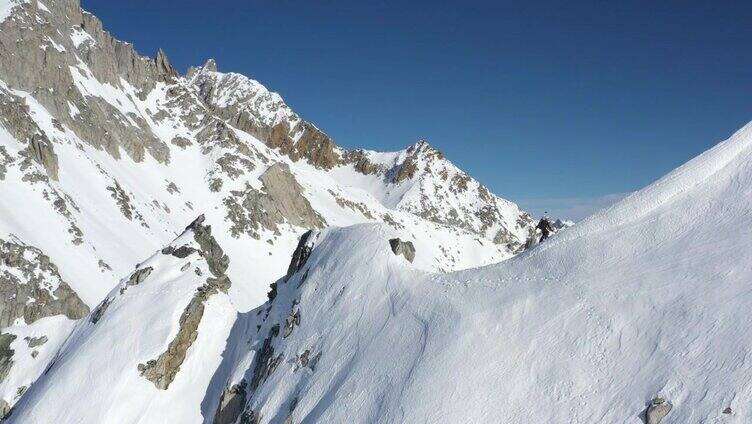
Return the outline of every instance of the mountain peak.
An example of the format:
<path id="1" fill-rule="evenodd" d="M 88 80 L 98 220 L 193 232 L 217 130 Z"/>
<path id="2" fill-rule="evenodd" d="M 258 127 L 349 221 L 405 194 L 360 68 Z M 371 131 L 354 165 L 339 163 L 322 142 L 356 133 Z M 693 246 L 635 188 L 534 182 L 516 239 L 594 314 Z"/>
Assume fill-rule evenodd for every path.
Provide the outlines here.
<path id="1" fill-rule="evenodd" d="M 410 155 L 417 155 L 429 157 L 435 157 L 442 160 L 445 156 L 426 139 L 420 139 L 415 143 L 409 146 L 405 151 Z"/>
<path id="2" fill-rule="evenodd" d="M 202 70 L 210 71 L 213 72 L 217 72 L 218 69 L 217 66 L 215 59 L 211 58 L 209 58 L 205 63 L 202 68 Z"/>

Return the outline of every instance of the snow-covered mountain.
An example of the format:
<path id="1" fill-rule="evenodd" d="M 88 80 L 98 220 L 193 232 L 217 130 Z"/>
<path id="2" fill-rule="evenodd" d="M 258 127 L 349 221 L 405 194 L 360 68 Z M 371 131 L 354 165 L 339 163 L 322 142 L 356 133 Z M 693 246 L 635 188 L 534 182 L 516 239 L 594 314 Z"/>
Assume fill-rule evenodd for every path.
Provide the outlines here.
<path id="1" fill-rule="evenodd" d="M 752 323 L 746 311 L 750 301 L 749 280 L 752 273 L 752 123 L 726 141 L 630 197 L 511 260 L 484 267 L 444 274 L 421 270 L 408 261 L 414 251 L 391 225 L 377 223 L 310 231 L 301 237 L 284 276 L 273 286 L 267 303 L 247 312 L 237 312 L 225 291 L 233 284 L 225 273 L 232 265 L 202 218 L 127 276 L 87 318 L 78 322 L 43 374 L 18 402 L 9 422 L 195 422 L 220 423 L 397 422 L 527 422 L 633 423 L 747 422 L 751 419 L 752 371 L 748 360 Z"/>
<path id="2" fill-rule="evenodd" d="M 534 227 L 532 219 L 514 204 L 495 196 L 423 141 L 393 154 L 341 149 L 321 130 L 299 117 L 278 95 L 243 75 L 219 72 L 213 60 L 180 76 L 162 51 L 153 59 L 139 56 L 130 45 L 113 39 L 75 0 L 0 0 L 0 369 L 0 408 L 9 423 L 366 423 L 480 422 L 664 423 L 752 421 L 752 369 L 748 359 L 752 333 L 747 307 L 752 301 L 752 125 L 648 187 L 541 244 L 520 253 Z"/>
<path id="3" fill-rule="evenodd" d="M 322 131 L 296 114 L 277 94 L 243 75 L 219 72 L 213 60 L 180 76 L 162 50 L 153 59 L 139 55 L 130 44 L 114 39 L 95 16 L 81 10 L 78 0 L 0 0 L 0 292 L 0 412 L 5 412 L 29 391 L 38 377 L 63 363 L 61 355 L 78 345 L 73 340 L 88 340 L 118 333 L 109 326 L 120 326 L 106 317 L 141 289 L 129 283 L 134 267 L 144 270 L 143 262 L 184 232 L 185 225 L 202 215 L 229 261 L 225 274 L 231 282 L 205 303 L 208 311 L 220 298 L 242 315 L 266 301 L 270 284 L 284 276 L 300 236 L 309 230 L 369 223 L 386 225 L 416 250 L 411 266 L 429 272 L 448 272 L 499 262 L 520 252 L 533 231 L 534 220 L 512 203 L 497 197 L 422 140 L 402 151 L 389 153 L 341 149 Z M 172 335 L 184 309 L 183 297 L 206 284 L 205 277 L 181 277 L 182 261 L 179 269 L 137 277 L 186 285 L 174 295 L 158 289 L 147 303 L 164 313 L 161 331 L 154 327 L 155 312 L 136 312 L 154 318 L 145 331 L 157 331 L 153 337 Z M 116 296 L 112 293 L 124 284 L 130 289 Z M 130 325 L 121 331 L 140 337 Z M 131 423 L 134 416 L 125 414 L 119 419 Z M 95 330 L 80 329 L 87 321 Z M 217 343 L 224 343 L 217 328 Z M 92 319 L 102 315 L 98 326 Z"/>

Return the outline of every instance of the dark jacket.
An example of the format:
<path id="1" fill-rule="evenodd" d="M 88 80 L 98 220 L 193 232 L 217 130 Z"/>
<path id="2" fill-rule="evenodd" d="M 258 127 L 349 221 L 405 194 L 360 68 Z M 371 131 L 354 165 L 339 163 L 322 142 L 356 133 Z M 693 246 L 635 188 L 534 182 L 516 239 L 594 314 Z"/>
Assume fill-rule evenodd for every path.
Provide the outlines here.
<path id="1" fill-rule="evenodd" d="M 536 228 L 541 230 L 542 233 L 547 236 L 550 233 L 554 231 L 551 224 L 549 220 L 545 218 L 541 218 L 541 219 L 537 225 Z"/>

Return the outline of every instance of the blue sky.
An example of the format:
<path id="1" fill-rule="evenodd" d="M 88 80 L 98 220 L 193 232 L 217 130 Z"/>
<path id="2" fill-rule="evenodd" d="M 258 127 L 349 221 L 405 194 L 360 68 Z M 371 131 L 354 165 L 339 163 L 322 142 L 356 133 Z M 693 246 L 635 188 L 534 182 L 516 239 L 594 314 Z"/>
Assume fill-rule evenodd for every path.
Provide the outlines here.
<path id="1" fill-rule="evenodd" d="M 667 1 L 663 2 L 540 2 L 254 1 L 106 1 L 82 0 L 83 7 L 99 16 L 114 36 L 132 42 L 142 54 L 153 55 L 160 46 L 181 71 L 215 57 L 221 70 L 241 72 L 258 80 L 281 94 L 300 115 L 328 132 L 340 146 L 388 150 L 400 149 L 424 137 L 456 163 L 496 192 L 539 214 L 545 208 L 558 215 L 576 208 L 584 216 L 583 205 L 600 205 L 645 185 L 730 135 L 752 117 L 752 54 L 752 4 L 740 2 Z"/>

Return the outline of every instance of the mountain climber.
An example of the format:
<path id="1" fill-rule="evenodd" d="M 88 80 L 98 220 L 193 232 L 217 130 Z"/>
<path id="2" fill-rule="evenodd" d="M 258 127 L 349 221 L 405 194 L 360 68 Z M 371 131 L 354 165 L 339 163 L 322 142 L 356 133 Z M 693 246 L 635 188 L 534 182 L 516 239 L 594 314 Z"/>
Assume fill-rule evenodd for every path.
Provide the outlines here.
<path id="1" fill-rule="evenodd" d="M 540 229 L 542 234 L 540 241 L 541 242 L 547 239 L 554 230 L 548 217 L 546 212 L 540 220 L 535 229 Z"/>

